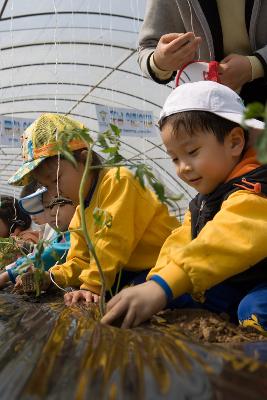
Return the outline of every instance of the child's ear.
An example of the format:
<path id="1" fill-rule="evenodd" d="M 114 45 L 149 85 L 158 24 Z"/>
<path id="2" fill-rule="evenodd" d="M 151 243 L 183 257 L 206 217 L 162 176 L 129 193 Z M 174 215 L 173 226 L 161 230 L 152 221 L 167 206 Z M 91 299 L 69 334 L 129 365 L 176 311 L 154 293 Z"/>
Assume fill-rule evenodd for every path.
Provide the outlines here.
<path id="1" fill-rule="evenodd" d="M 231 130 L 227 138 L 228 138 L 229 145 L 231 152 L 233 156 L 240 156 L 245 146 L 245 135 L 244 130 L 240 127 L 236 127 Z"/>

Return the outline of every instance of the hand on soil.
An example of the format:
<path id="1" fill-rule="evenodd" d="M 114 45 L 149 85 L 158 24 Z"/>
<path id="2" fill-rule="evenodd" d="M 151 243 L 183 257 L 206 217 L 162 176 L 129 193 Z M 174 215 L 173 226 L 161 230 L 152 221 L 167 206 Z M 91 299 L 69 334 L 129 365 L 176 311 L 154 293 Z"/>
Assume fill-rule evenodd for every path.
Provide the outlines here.
<path id="1" fill-rule="evenodd" d="M 79 303 L 97 303 L 99 302 L 99 298 L 100 296 L 90 291 L 84 290 L 78 290 L 64 294 L 64 301 L 66 306 L 71 306 L 75 305 Z"/>
<path id="2" fill-rule="evenodd" d="M 159 285 L 153 281 L 148 281 L 148 282 L 124 289 L 110 300 L 107 305 L 107 312 L 101 321 L 104 324 L 111 324 L 122 318 L 123 321 L 120 327 L 125 328 L 136 327 L 142 322 L 150 318 L 154 314 L 161 310 L 165 307 L 167 300 L 164 290 Z"/>

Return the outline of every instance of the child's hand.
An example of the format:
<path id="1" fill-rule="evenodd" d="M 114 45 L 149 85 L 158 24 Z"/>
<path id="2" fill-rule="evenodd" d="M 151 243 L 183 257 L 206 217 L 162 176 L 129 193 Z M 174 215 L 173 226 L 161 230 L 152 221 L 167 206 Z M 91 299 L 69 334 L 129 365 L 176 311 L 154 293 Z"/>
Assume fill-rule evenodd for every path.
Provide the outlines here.
<path id="1" fill-rule="evenodd" d="M 124 289 L 110 300 L 107 305 L 107 314 L 102 318 L 101 322 L 105 324 L 110 324 L 121 317 L 124 317 L 121 327 L 126 328 L 134 327 L 138 325 L 142 322 L 148 319 L 153 315 L 161 310 L 166 306 L 167 298 L 163 289 L 154 281 L 149 281 L 145 283 Z"/>
<path id="2" fill-rule="evenodd" d="M 23 286 L 22 282 L 21 275 L 18 275 L 16 278 L 16 282 L 12 291 L 12 293 L 23 293 Z"/>
<path id="3" fill-rule="evenodd" d="M 175 71 L 181 68 L 182 65 L 186 64 L 194 59 L 197 49 L 201 42 L 201 38 L 195 36 L 192 32 L 184 33 L 173 33 L 167 34 L 162 36 L 159 41 L 154 53 L 154 61 L 157 67 L 162 70 L 169 71 Z"/>
<path id="4" fill-rule="evenodd" d="M 87 290 L 75 290 L 77 291 L 70 292 L 64 295 L 64 301 L 66 306 L 72 306 L 78 303 L 83 303 L 81 302 L 89 303 L 93 302 L 94 303 L 98 303 L 99 301 L 100 296 Z"/>

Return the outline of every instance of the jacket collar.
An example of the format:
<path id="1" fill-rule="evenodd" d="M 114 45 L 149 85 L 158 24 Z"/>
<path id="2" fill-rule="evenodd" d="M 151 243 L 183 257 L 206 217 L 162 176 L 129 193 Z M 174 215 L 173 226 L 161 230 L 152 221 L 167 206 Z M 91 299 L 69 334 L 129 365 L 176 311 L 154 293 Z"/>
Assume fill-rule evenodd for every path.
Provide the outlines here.
<path id="1" fill-rule="evenodd" d="M 231 172 L 227 178 L 226 181 L 227 182 L 235 178 L 248 173 L 261 166 L 261 165 L 257 159 L 256 155 L 256 151 L 252 148 L 249 148 L 245 153 L 242 159 L 235 167 Z"/>

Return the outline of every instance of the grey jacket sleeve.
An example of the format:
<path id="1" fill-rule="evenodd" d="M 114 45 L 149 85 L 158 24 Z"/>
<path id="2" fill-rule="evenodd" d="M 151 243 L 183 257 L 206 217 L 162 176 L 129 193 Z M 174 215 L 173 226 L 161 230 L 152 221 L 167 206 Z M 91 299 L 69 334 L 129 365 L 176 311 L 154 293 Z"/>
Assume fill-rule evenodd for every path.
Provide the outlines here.
<path id="1" fill-rule="evenodd" d="M 257 57 L 263 65 L 265 76 L 265 80 L 267 80 L 267 26 L 266 22 L 267 18 L 267 1 L 258 0 L 254 0 L 253 12 L 251 18 L 250 35 L 250 39 L 253 55 Z"/>
<path id="2" fill-rule="evenodd" d="M 148 65 L 148 61 L 150 56 L 154 51 L 161 36 L 167 33 L 184 33 L 185 31 L 184 25 L 180 15 L 176 1 L 172 0 L 147 0 L 146 10 L 143 24 L 139 35 L 138 62 L 143 73 L 147 76 L 155 80 L 155 77 L 151 75 Z"/>
<path id="3" fill-rule="evenodd" d="M 255 51 L 253 54 L 255 56 L 259 59 L 262 64 L 264 71 L 264 79 L 267 80 L 267 45 L 262 48 Z"/>

